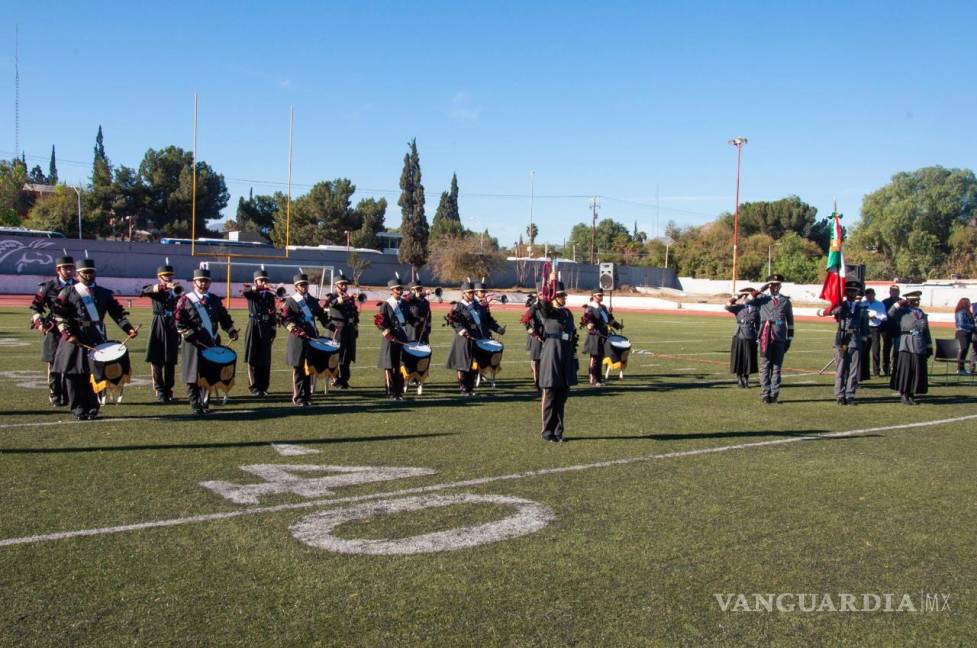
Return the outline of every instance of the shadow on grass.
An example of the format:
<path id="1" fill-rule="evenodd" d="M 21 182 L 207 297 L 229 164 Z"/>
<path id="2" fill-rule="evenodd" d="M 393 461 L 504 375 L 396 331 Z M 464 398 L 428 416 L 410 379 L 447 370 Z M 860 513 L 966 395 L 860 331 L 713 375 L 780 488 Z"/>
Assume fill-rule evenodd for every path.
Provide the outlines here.
<path id="1" fill-rule="evenodd" d="M 111 446 L 56 448 L 0 448 L 0 454 L 49 454 L 118 451 L 205 449 L 267 447 L 273 444 L 299 444 L 304 445 L 350 443 L 405 440 L 458 435 L 454 432 L 428 433 L 401 435 L 388 435 L 303 439 L 282 439 L 255 441 L 237 441 L 188 444 L 150 444 Z"/>
<path id="2" fill-rule="evenodd" d="M 807 437 L 812 440 L 823 441 L 844 440 L 867 437 L 879 437 L 884 436 L 879 434 L 863 434 L 833 437 L 820 435 L 829 434 L 829 430 L 800 430 L 798 431 L 742 431 L 674 434 L 653 434 L 629 436 L 625 435 L 591 436 L 567 436 L 566 441 L 597 440 L 642 440 L 665 441 L 705 439 L 726 439 L 776 437 L 782 438 Z"/>

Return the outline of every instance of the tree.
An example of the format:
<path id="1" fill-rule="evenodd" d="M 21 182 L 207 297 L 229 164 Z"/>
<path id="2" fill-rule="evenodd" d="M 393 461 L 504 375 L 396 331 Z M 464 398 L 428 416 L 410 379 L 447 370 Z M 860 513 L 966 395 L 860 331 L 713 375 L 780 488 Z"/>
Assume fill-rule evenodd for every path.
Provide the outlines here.
<path id="1" fill-rule="evenodd" d="M 776 201 L 743 202 L 739 207 L 739 234 L 748 236 L 757 233 L 763 233 L 777 240 L 788 232 L 794 232 L 804 237 L 814 224 L 817 212 L 816 208 L 800 200 L 797 196 L 792 195 Z"/>
<path id="2" fill-rule="evenodd" d="M 139 172 L 146 186 L 147 210 L 152 224 L 167 235 L 187 237 L 191 234 L 193 191 L 193 154 L 172 145 L 158 151 L 149 148 L 139 168 Z M 206 221 L 220 219 L 220 212 L 228 203 L 229 195 L 222 175 L 217 173 L 205 162 L 197 162 L 196 204 L 197 236 L 207 235 Z"/>
<path id="3" fill-rule="evenodd" d="M 603 219 L 596 225 L 596 236 L 594 237 L 597 255 L 601 260 L 616 259 L 626 250 L 632 255 L 640 251 L 640 245 L 633 247 L 634 242 L 627 227 L 610 219 Z M 572 229 L 566 244 L 569 253 L 579 259 L 589 259 L 592 235 L 591 226 L 584 223 L 578 223 Z"/>
<path id="4" fill-rule="evenodd" d="M 527 236 L 529 240 L 529 245 L 531 250 L 534 245 L 539 232 L 537 225 L 534 223 L 532 223 L 527 226 L 526 231 Z"/>
<path id="5" fill-rule="evenodd" d="M 776 241 L 773 268 L 774 272 L 781 274 L 789 281 L 799 283 L 815 283 L 818 278 L 818 271 L 822 257 L 822 253 L 819 247 L 813 242 L 804 238 L 795 232 L 789 232 Z"/>
<path id="6" fill-rule="evenodd" d="M 147 204 L 147 189 L 136 169 L 121 164 L 114 172 L 114 178 L 109 192 L 111 199 L 109 206 L 110 219 L 102 226 L 108 229 L 106 233 L 114 236 L 123 231 L 127 232 L 131 223 L 133 231 L 145 226 L 148 217 Z"/>
<path id="7" fill-rule="evenodd" d="M 939 273 L 945 258 L 951 251 L 948 234 L 960 226 L 973 223 L 977 214 L 977 177 L 969 169 L 950 169 L 934 166 L 894 175 L 890 183 L 865 197 L 862 204 L 860 222 L 853 230 L 849 242 L 850 249 L 877 255 L 881 266 L 889 266 L 897 276 L 909 279 L 922 279 Z"/>
<path id="8" fill-rule="evenodd" d="M 972 223 L 955 227 L 949 238 L 950 252 L 946 260 L 943 273 L 948 276 L 954 274 L 967 278 L 977 278 L 977 227 Z"/>
<path id="9" fill-rule="evenodd" d="M 31 170 L 28 179 L 30 183 L 35 184 L 44 185 L 48 184 L 47 179 L 40 165 L 35 165 Z"/>
<path id="10" fill-rule="evenodd" d="M 23 190 L 23 186 L 28 180 L 27 168 L 16 157 L 12 162 L 0 161 L 0 219 L 6 224 L 19 225 L 21 220 L 26 217 L 34 201 L 33 195 Z"/>
<path id="11" fill-rule="evenodd" d="M 360 200 L 354 211 L 360 224 L 359 228 L 352 233 L 352 246 L 379 250 L 381 244 L 377 234 L 384 231 L 385 212 L 387 207 L 387 202 L 385 198 L 376 199 L 369 198 Z"/>
<path id="12" fill-rule="evenodd" d="M 49 169 L 47 178 L 48 184 L 55 185 L 58 183 L 58 174 L 56 162 L 55 147 L 53 144 L 49 164 Z"/>
<path id="13" fill-rule="evenodd" d="M 447 237 L 455 238 L 464 235 L 464 229 L 461 223 L 458 202 L 458 186 L 456 174 L 453 174 L 449 191 L 442 193 L 431 227 L 430 238 L 436 240 Z"/>
<path id="14" fill-rule="evenodd" d="M 92 173 L 92 186 L 95 191 L 101 187 L 108 187 L 113 181 L 111 166 L 105 152 L 103 132 L 101 125 L 99 125 L 94 148 L 94 155 Z"/>
<path id="15" fill-rule="evenodd" d="M 350 268 L 352 274 L 351 278 L 354 285 L 358 286 L 363 272 L 372 265 L 371 261 L 362 257 L 359 253 L 353 251 L 348 254 L 347 263 Z"/>
<path id="16" fill-rule="evenodd" d="M 274 195 L 254 195 L 250 189 L 248 199 L 240 198 L 234 220 L 228 222 L 232 229 L 257 232 L 267 235 L 274 225 L 277 203 Z"/>
<path id="17" fill-rule="evenodd" d="M 58 231 L 70 238 L 76 237 L 78 233 L 77 224 L 77 197 L 74 190 L 64 185 L 58 185 L 54 192 L 37 201 L 31 209 L 23 225 L 29 228 L 44 230 Z"/>
<path id="18" fill-rule="evenodd" d="M 424 190 L 415 138 L 409 143 L 410 151 L 404 157 L 404 165 L 400 181 L 401 195 L 397 203 L 401 208 L 403 218 L 400 232 L 402 236 L 398 257 L 401 262 L 411 264 L 413 276 L 427 261 L 429 253 L 428 246 L 429 228 L 424 211 Z"/>
<path id="19" fill-rule="evenodd" d="M 489 277 L 505 265 L 505 257 L 499 250 L 495 239 L 487 235 L 469 234 L 463 237 L 450 239 L 451 243 L 435 246 L 431 252 L 430 265 L 435 276 L 442 281 L 460 281 L 468 277 Z"/>

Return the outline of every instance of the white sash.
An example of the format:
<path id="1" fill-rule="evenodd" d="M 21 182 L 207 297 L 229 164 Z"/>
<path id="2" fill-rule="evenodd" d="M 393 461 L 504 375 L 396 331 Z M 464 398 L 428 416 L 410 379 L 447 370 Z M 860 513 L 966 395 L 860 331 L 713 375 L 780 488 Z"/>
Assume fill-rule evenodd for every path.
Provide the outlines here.
<path id="1" fill-rule="evenodd" d="M 206 306 L 202 303 L 200 295 L 193 291 L 188 294 L 188 299 L 194 306 L 199 316 L 204 327 L 214 340 L 215 339 L 216 331 L 213 324 Z"/>
<path id="2" fill-rule="evenodd" d="M 391 297 L 386 300 L 388 304 L 392 307 L 394 314 L 399 324 L 402 328 L 405 324 L 405 317 L 402 312 L 400 308 L 400 300 L 393 297 Z"/>
<path id="3" fill-rule="evenodd" d="M 104 340 L 105 334 L 104 325 L 99 314 L 93 298 L 91 294 L 88 286 L 81 282 L 74 284 L 76 291 L 79 295 L 86 310 L 89 320 L 97 327 Z"/>
<path id="4" fill-rule="evenodd" d="M 608 323 L 609 319 L 608 320 L 607 312 L 602 306 L 602 305 L 595 302 L 591 302 L 591 306 L 595 309 L 604 323 Z"/>
<path id="5" fill-rule="evenodd" d="M 290 298 L 298 305 L 301 310 L 303 318 L 315 332 L 316 337 L 318 337 L 318 333 L 313 316 L 304 296 L 299 293 L 293 293 Z"/>
<path id="6" fill-rule="evenodd" d="M 470 303 L 465 305 L 476 326 L 481 327 L 481 322 L 476 303 Z"/>

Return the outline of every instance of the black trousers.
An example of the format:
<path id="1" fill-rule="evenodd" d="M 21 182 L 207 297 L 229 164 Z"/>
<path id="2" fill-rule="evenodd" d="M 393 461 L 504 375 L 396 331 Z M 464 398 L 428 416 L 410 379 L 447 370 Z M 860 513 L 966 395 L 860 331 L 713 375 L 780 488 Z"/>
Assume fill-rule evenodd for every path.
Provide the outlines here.
<path id="1" fill-rule="evenodd" d="M 152 364 L 152 377 L 154 390 L 157 396 L 161 396 L 172 397 L 175 377 L 175 363 L 162 365 Z"/>
<path id="2" fill-rule="evenodd" d="M 459 388 L 462 393 L 470 393 L 474 391 L 476 375 L 476 372 L 471 370 L 467 371 L 458 370 L 457 373 L 457 377 Z"/>
<path id="3" fill-rule="evenodd" d="M 590 355 L 589 374 L 591 383 L 603 382 L 602 371 L 604 355 L 605 354 L 601 353 L 597 355 Z"/>
<path id="4" fill-rule="evenodd" d="M 350 366 L 351 362 L 347 361 L 345 362 L 341 362 L 339 366 L 339 373 L 335 381 L 335 385 L 340 386 L 349 387 L 349 381 L 351 374 Z"/>
<path id="5" fill-rule="evenodd" d="M 880 357 L 881 353 L 881 342 L 882 334 L 881 327 L 869 327 L 870 337 L 870 348 L 872 371 L 875 376 L 880 375 L 881 371 Z"/>
<path id="6" fill-rule="evenodd" d="M 189 403 L 193 410 L 202 409 L 207 409 L 208 407 L 205 397 L 205 390 L 195 383 L 187 383 L 187 388 L 186 390 Z"/>
<path id="7" fill-rule="evenodd" d="M 898 350 L 897 345 L 893 343 L 898 340 L 898 336 L 884 330 L 882 333 L 883 346 L 882 357 L 882 368 L 884 373 L 888 374 L 894 372 L 896 363 L 898 356 Z"/>
<path id="8" fill-rule="evenodd" d="M 64 374 L 64 379 L 67 395 L 68 404 L 74 416 L 89 415 L 94 415 L 98 413 L 100 406 L 99 400 L 91 384 L 90 374 Z"/>
<path id="9" fill-rule="evenodd" d="M 564 433 L 565 406 L 569 393 L 569 387 L 561 387 L 559 388 L 544 388 L 542 398 L 542 435 L 544 439 L 555 438 L 561 438 Z"/>
<path id="10" fill-rule="evenodd" d="M 958 370 L 963 370 L 969 354 L 971 345 L 973 338 L 973 333 L 966 331 L 956 330 L 956 339 L 958 343 L 959 350 L 958 348 L 957 364 Z"/>
<path id="11" fill-rule="evenodd" d="M 249 389 L 250 393 L 255 394 L 262 392 L 268 392 L 270 384 L 271 365 L 263 366 L 248 364 Z"/>
<path id="12" fill-rule="evenodd" d="M 292 403 L 311 402 L 312 377 L 305 373 L 304 367 L 298 367 L 292 369 L 293 393 Z"/>
<path id="13" fill-rule="evenodd" d="M 385 369 L 385 383 L 386 395 L 401 398 L 404 391 L 404 379 L 400 369 Z"/>
<path id="14" fill-rule="evenodd" d="M 65 378 L 62 373 L 53 371 L 53 363 L 48 363 L 48 377 L 49 399 L 52 404 L 60 405 L 64 405 L 68 404 L 68 398 L 65 383 Z"/>

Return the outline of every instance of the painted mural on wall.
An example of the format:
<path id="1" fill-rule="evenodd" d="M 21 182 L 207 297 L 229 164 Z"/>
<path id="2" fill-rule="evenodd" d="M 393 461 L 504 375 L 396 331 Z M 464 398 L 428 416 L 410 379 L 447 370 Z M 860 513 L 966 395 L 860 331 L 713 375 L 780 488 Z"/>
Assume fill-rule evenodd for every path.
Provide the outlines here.
<path id="1" fill-rule="evenodd" d="M 45 273 L 51 268 L 58 249 L 54 247 L 55 242 L 47 239 L 35 239 L 27 241 L 15 239 L 0 240 L 0 267 L 12 266 L 17 274 L 38 274 Z"/>

